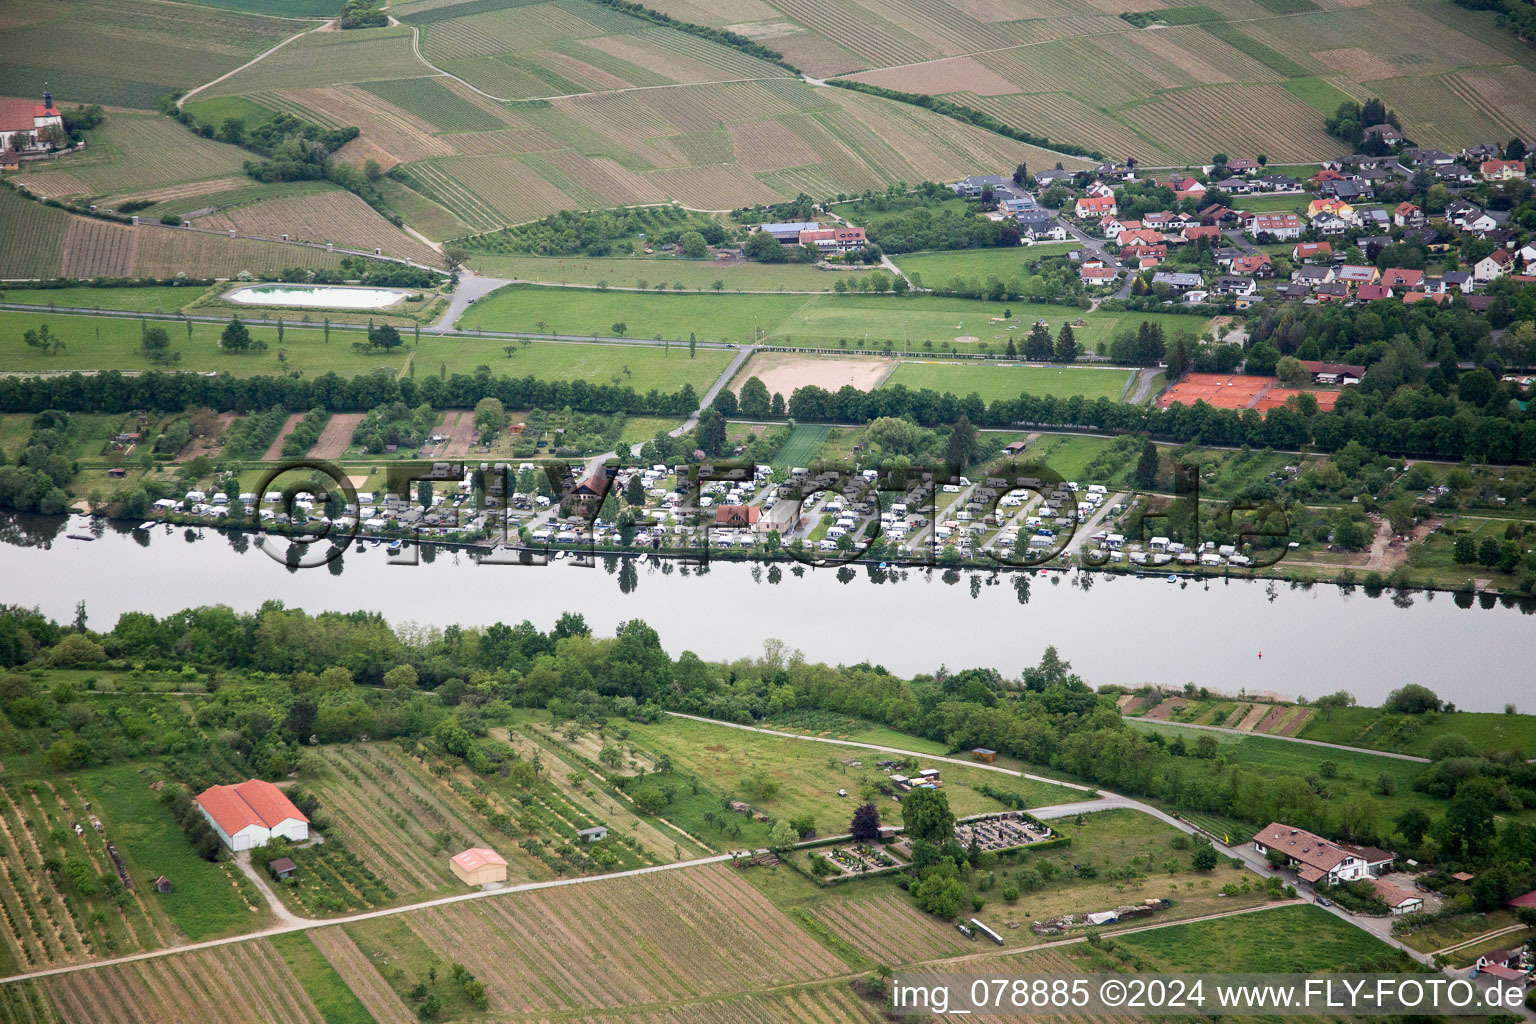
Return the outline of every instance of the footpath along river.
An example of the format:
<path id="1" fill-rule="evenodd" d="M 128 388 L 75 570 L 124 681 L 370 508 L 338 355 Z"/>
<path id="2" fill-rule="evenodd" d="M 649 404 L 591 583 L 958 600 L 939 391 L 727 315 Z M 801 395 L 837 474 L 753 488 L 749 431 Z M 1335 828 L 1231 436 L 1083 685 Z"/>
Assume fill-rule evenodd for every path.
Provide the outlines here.
<path id="1" fill-rule="evenodd" d="M 563 611 L 579 611 L 601 636 L 631 617 L 648 621 L 674 656 L 687 649 L 710 661 L 755 656 L 765 638 L 780 638 L 815 662 L 880 664 L 900 675 L 988 666 L 1013 677 L 1051 644 L 1092 684 L 1151 682 L 1314 697 L 1343 688 L 1372 705 L 1406 682 L 1422 682 L 1464 710 L 1499 712 L 1510 701 L 1536 712 L 1527 683 L 1535 603 L 1461 594 L 1369 595 L 1324 584 L 1305 588 L 1261 581 L 1211 579 L 1169 583 L 1163 574 L 1141 578 L 1089 572 L 1043 574 L 823 568 L 715 562 L 703 569 L 624 558 L 601 559 L 590 569 L 559 560 L 546 566 L 479 565 L 466 553 L 426 550 L 418 565 L 392 565 L 383 547 L 354 548 L 332 565 L 294 571 L 262 552 L 250 535 L 98 522 L 95 541 L 80 540 L 82 519 L 0 517 L 0 602 L 33 607 L 66 622 L 85 599 L 91 627 L 106 630 L 126 610 L 162 615 L 203 604 L 224 604 L 246 612 L 274 599 L 310 612 L 376 610 L 394 624 L 473 625 L 529 620 L 546 630 Z"/>

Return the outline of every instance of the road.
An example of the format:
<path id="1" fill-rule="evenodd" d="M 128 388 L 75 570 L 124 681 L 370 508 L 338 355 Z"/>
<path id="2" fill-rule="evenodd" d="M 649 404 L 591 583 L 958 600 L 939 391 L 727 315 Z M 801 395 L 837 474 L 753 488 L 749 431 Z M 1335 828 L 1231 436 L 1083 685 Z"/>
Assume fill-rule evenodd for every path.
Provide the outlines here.
<path id="1" fill-rule="evenodd" d="M 1254 737 L 1277 740 L 1330 749 L 1426 764 L 1430 763 L 1430 759 L 1426 757 L 1357 747 L 1291 736 L 1246 732 L 1234 728 L 1169 721 L 1159 721 L 1158 724 L 1233 735 L 1243 737 Z M 1126 718 L 1128 722 L 1134 723 L 1140 720 L 1135 718 Z"/>
<path id="2" fill-rule="evenodd" d="M 1126 267 L 1114 256 L 1108 253 L 1102 240 L 1092 238 L 1064 217 L 1058 217 L 1059 222 L 1064 226 L 1071 237 L 1080 244 L 1105 261 L 1106 265 L 1112 267 L 1124 275 L 1120 285 L 1111 298 L 1118 299 L 1125 299 L 1129 297 L 1134 275 L 1128 273 Z M 1093 307 L 1097 308 L 1098 300 L 1095 300 Z"/>

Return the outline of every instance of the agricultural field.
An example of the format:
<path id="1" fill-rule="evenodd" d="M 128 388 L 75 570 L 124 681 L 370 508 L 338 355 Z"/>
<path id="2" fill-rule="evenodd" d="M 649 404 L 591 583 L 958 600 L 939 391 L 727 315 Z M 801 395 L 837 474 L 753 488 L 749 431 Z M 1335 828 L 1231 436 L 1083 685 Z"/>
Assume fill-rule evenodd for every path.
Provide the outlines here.
<path id="1" fill-rule="evenodd" d="M 385 255 L 408 258 L 429 266 L 442 266 L 443 258 L 440 253 L 391 224 L 361 199 L 349 192 L 335 190 L 307 196 L 273 199 L 230 208 L 194 221 L 196 227 L 276 238 L 287 235 L 291 240 L 326 243 L 362 251 L 379 250 Z"/>
<path id="2" fill-rule="evenodd" d="M 429 76 L 434 71 L 417 60 L 411 49 L 411 30 L 402 26 L 339 32 L 312 32 L 291 43 L 262 61 L 222 81 L 199 94 L 200 98 L 227 96 L 247 96 L 267 90 L 293 90 L 389 79 Z"/>
<path id="3" fill-rule="evenodd" d="M 244 13 L 251 8 L 242 2 L 238 11 L 199 6 L 184 7 L 136 0 L 96 0 L 39 6 L 22 0 L 0 2 L 0 23 L 6 26 L 7 60 L 0 68 L 0 96 L 39 96 L 45 81 L 59 104 L 90 104 L 152 110 L 163 93 L 192 88 L 230 71 L 305 27 L 303 22 Z"/>
<path id="4" fill-rule="evenodd" d="M 318 966 L 301 957 L 303 935 L 243 942 L 210 949 L 21 982 L 6 987 L 0 1000 L 0 1021 L 56 1020 L 72 1024 L 113 1021 L 217 1020 L 231 1024 L 261 1024 L 276 1020 L 301 1024 L 327 1024 L 348 1019 L 323 1012 L 314 995 L 330 1005 L 337 994 L 317 972 L 317 966 L 330 970 L 322 958 Z"/>
<path id="5" fill-rule="evenodd" d="M 194 277 L 234 277 L 244 271 L 268 276 L 288 267 L 338 269 L 342 255 L 315 248 L 269 241 L 242 239 L 151 224 L 133 226 L 77 215 L 19 198 L 11 190 L 0 189 L 0 223 L 18 226 L 20 242 L 0 248 L 0 277 L 12 279 L 45 279 L 66 275 L 81 277 L 124 276 L 168 278 L 182 273 Z"/>
<path id="6" fill-rule="evenodd" d="M 1118 403 L 1136 372 L 1119 368 L 1001 365 L 974 365 L 917 361 L 903 361 L 886 381 L 885 386 L 904 386 L 910 390 L 930 389 L 941 394 L 948 393 L 961 397 L 975 392 L 986 402 L 1016 399 L 1022 393 L 1063 397 L 1081 395 L 1090 400 L 1105 398 Z"/>
<path id="7" fill-rule="evenodd" d="M 463 963 L 485 982 L 492 1013 L 552 1013 L 732 995 L 747 990 L 810 981 L 845 971 L 842 961 L 811 940 L 733 868 L 721 865 L 531 892 L 414 912 L 405 917 L 412 933 L 444 959 Z M 354 936 L 368 927 L 347 926 Z"/>
<path id="8" fill-rule="evenodd" d="M 60 308 L 99 309 L 162 313 L 176 312 L 203 296 L 209 289 L 197 286 L 164 286 L 117 288 L 110 289 L 83 286 L 63 288 L 0 288 L 0 301 Z"/>
<path id="9" fill-rule="evenodd" d="M 1528 758 L 1536 748 L 1536 730 L 1528 715 L 1510 715 L 1459 711 L 1411 716 L 1386 711 L 1380 708 L 1352 707 L 1317 712 L 1297 735 L 1305 738 L 1427 757 L 1431 744 L 1438 738 L 1447 735 L 1462 735 L 1480 752 L 1512 750 L 1523 752 Z"/>
<path id="10" fill-rule="evenodd" d="M 1468 143 L 1530 131 L 1536 107 L 1526 83 L 1536 60 L 1528 49 L 1504 43 L 1489 14 L 1468 11 L 1443 0 L 1405 4 L 1364 0 L 1343 6 L 1237 0 L 1216 8 L 1114 3 L 1077 7 L 1054 1 L 1031 4 L 1028 13 L 995 5 L 949 0 L 924 8 L 921 17 L 901 5 L 776 0 L 740 5 L 729 16 L 691 0 L 662 0 L 660 8 L 678 17 L 726 27 L 772 46 L 809 74 L 822 78 L 844 76 L 870 85 L 942 96 L 1054 141 L 1160 166 L 1206 161 L 1217 150 L 1309 162 L 1342 150 L 1323 130 L 1322 120 L 1344 98 L 1380 95 L 1403 114 L 1408 135 L 1453 151 Z M 1122 12 L 1142 14 L 1156 23 L 1145 29 L 1117 16 Z"/>
<path id="11" fill-rule="evenodd" d="M 252 154 L 232 145 L 199 137 L 170 117 L 112 114 L 102 127 L 88 134 L 86 149 L 43 164 L 38 172 L 21 173 L 15 180 L 36 193 L 52 197 L 79 195 L 96 197 L 124 195 L 210 179 L 225 180 L 242 173 L 243 164 Z"/>

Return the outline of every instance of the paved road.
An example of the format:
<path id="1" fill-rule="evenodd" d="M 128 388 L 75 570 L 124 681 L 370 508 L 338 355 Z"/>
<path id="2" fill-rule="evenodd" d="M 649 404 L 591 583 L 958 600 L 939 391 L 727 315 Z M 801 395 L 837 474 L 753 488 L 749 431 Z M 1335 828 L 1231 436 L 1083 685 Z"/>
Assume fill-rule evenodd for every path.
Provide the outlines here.
<path id="1" fill-rule="evenodd" d="M 1263 739 L 1271 739 L 1323 748 L 1332 749 L 1424 764 L 1431 763 L 1429 758 L 1425 757 L 1358 747 L 1291 736 L 1246 732 L 1232 728 L 1170 721 L 1159 721 L 1158 724 L 1228 734 L 1243 737 L 1257 737 Z M 1140 719 L 1127 717 L 1126 721 L 1134 723 Z"/>
<path id="2" fill-rule="evenodd" d="M 1258 254 L 1262 251 L 1254 245 L 1237 229 L 1226 229 L 1221 234 L 1230 241 L 1234 247 L 1238 248 L 1248 255 Z"/>
<path id="3" fill-rule="evenodd" d="M 1137 381 L 1131 390 L 1126 403 L 1134 406 L 1140 404 L 1150 398 L 1153 382 L 1158 374 L 1164 372 L 1162 367 L 1155 366 L 1142 368 L 1138 373 Z"/>
<path id="4" fill-rule="evenodd" d="M 449 305 L 438 322 L 427 329 L 436 332 L 448 331 L 467 309 L 472 302 L 511 282 L 507 280 L 480 276 L 467 268 L 461 268 L 459 274 L 459 283 L 451 297 Z"/>
<path id="5" fill-rule="evenodd" d="M 1110 298 L 1123 299 L 1130 297 L 1133 276 L 1121 262 L 1107 251 L 1103 240 L 1092 238 L 1064 217 L 1058 217 L 1059 221 L 1066 229 L 1071 237 L 1081 245 L 1094 253 L 1105 261 L 1107 265 L 1121 272 L 1123 276 L 1120 286 Z"/>

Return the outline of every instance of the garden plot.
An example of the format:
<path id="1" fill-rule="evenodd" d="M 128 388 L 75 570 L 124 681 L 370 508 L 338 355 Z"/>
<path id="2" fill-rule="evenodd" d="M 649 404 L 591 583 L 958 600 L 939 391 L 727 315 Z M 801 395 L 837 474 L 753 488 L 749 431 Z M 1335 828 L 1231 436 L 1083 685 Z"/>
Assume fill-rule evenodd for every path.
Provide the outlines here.
<path id="1" fill-rule="evenodd" d="M 973 948 L 956 930 L 933 917 L 915 909 L 904 894 L 893 891 L 872 899 L 830 899 L 808 912 L 838 938 L 849 943 L 873 961 L 895 965 L 911 963 L 963 953 Z"/>
<path id="2" fill-rule="evenodd" d="M 314 459 L 335 460 L 340 458 L 350 446 L 353 433 L 365 414 L 359 413 L 333 413 L 328 421 L 316 443 L 308 453 L 308 457 Z"/>

